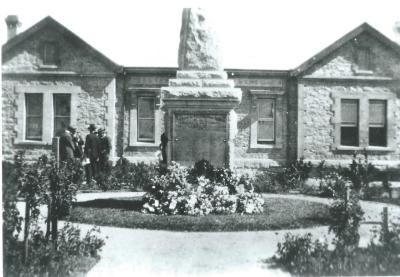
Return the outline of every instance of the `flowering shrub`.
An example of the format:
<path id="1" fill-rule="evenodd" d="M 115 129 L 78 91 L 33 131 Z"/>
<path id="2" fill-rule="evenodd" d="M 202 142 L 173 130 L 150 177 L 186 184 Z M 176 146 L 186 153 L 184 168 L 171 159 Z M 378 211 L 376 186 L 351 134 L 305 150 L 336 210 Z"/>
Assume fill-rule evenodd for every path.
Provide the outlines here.
<path id="1" fill-rule="evenodd" d="M 221 214 L 244 213 L 249 214 L 262 213 L 264 201 L 260 195 L 254 193 L 252 187 L 250 180 L 246 177 L 233 175 L 229 170 L 213 169 L 213 181 L 201 175 L 191 182 L 193 175 L 189 175 L 189 170 L 174 162 L 168 167 L 166 175 L 157 176 L 153 178 L 152 184 L 144 198 L 143 212 L 162 214 L 170 214 L 193 215 Z M 215 181 L 220 179 L 220 182 Z M 203 172 L 210 172 L 209 170 Z"/>

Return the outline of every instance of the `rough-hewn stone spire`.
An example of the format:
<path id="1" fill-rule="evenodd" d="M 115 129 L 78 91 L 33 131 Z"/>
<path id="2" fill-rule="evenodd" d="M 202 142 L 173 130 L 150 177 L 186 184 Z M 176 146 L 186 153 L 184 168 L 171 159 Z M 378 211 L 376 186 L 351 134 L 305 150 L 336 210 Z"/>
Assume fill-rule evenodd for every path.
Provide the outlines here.
<path id="1" fill-rule="evenodd" d="M 184 8 L 182 15 L 182 23 L 180 36 L 180 40 L 178 60 L 179 70 L 211 70 L 216 71 L 223 70 L 221 54 L 220 52 L 218 39 L 213 29 L 208 25 L 206 12 L 202 9 L 198 8 Z"/>

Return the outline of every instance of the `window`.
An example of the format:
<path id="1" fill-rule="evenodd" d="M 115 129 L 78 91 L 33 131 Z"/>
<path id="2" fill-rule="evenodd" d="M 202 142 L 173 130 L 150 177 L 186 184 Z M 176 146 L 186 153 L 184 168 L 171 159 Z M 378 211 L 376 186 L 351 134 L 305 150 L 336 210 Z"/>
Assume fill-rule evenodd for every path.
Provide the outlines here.
<path id="1" fill-rule="evenodd" d="M 250 133 L 250 148 L 255 149 L 279 149 L 283 147 L 284 138 L 286 134 L 285 128 L 286 122 L 286 107 L 284 99 L 284 90 L 277 88 L 272 88 L 270 89 L 251 89 L 249 92 L 251 98 L 250 113 L 251 118 Z"/>
<path id="2" fill-rule="evenodd" d="M 369 100 L 369 145 L 374 146 L 387 146 L 386 118 L 386 112 L 387 108 L 386 107 L 387 105 L 385 100 Z"/>
<path id="3" fill-rule="evenodd" d="M 274 143 L 275 139 L 275 99 L 258 99 L 257 108 L 257 143 L 264 144 Z"/>
<path id="4" fill-rule="evenodd" d="M 42 131 L 43 109 L 43 94 L 39 93 L 25 93 L 26 115 L 26 126 L 25 135 L 27 140 L 38 140 L 38 141 L 42 140 Z"/>
<path id="5" fill-rule="evenodd" d="M 46 65 L 56 65 L 57 63 L 57 46 L 55 42 L 47 42 L 43 44 L 43 64 Z"/>
<path id="6" fill-rule="evenodd" d="M 357 56 L 356 54 L 357 59 L 358 69 L 367 71 L 371 70 L 371 53 L 370 49 L 366 48 L 358 48 L 357 51 Z"/>
<path id="7" fill-rule="evenodd" d="M 138 130 L 137 135 L 137 140 L 141 142 L 155 142 L 155 97 L 138 97 L 138 115 L 137 126 Z"/>
<path id="8" fill-rule="evenodd" d="M 59 136 L 64 130 L 64 129 L 70 125 L 71 117 L 71 95 L 69 94 L 55 94 L 53 95 L 54 117 L 54 136 Z"/>
<path id="9" fill-rule="evenodd" d="M 341 126 L 340 130 L 341 138 L 340 136 L 341 145 L 348 146 L 359 146 L 359 135 L 358 137 L 359 131 L 358 116 L 359 104 L 358 100 L 352 99 L 341 99 Z"/>

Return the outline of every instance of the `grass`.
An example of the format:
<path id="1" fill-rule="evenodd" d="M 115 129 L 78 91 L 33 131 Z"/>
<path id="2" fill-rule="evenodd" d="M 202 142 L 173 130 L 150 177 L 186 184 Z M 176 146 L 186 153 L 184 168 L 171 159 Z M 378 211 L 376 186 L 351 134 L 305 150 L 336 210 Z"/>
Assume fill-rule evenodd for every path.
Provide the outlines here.
<path id="1" fill-rule="evenodd" d="M 300 228 L 329 224 L 328 205 L 301 200 L 273 198 L 265 198 L 264 214 L 254 215 L 242 215 L 238 214 L 222 215 L 193 216 L 173 215 L 168 216 L 149 214 L 144 214 L 140 212 L 142 204 L 140 197 L 125 199 L 101 199 L 79 203 L 71 209 L 71 213 L 66 220 L 83 223 L 92 224 L 103 226 L 109 226 L 160 230 L 183 231 L 241 231 L 274 230 Z"/>

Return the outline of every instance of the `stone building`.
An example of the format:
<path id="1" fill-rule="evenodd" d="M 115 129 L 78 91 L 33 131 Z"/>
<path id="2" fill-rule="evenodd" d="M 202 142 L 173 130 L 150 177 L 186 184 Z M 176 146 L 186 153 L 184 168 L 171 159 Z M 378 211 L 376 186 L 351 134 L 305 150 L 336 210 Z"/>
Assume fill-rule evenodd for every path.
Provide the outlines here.
<path id="1" fill-rule="evenodd" d="M 17 150 L 25 150 L 29 159 L 44 153 L 50 153 L 52 139 L 64 126 L 73 125 L 85 136 L 89 123 L 105 127 L 112 141 L 114 159 L 123 156 L 133 161 L 156 162 L 162 132 L 168 136 L 168 158 L 187 165 L 204 158 L 215 164 L 238 169 L 252 169 L 281 165 L 301 157 L 314 162 L 325 160 L 332 164 L 348 162 L 356 150 L 366 150 L 371 161 L 377 164 L 395 166 L 400 165 L 400 47 L 365 22 L 294 70 L 258 70 L 224 69 L 216 60 L 207 67 L 185 60 L 185 55 L 179 57 L 179 68 L 151 68 L 125 67 L 117 65 L 52 18 L 47 17 L 24 32 L 16 35 L 17 19 L 11 16 L 6 19 L 10 38 L 2 47 L 3 159 L 11 159 Z M 186 49 L 181 40 L 180 53 Z"/>

